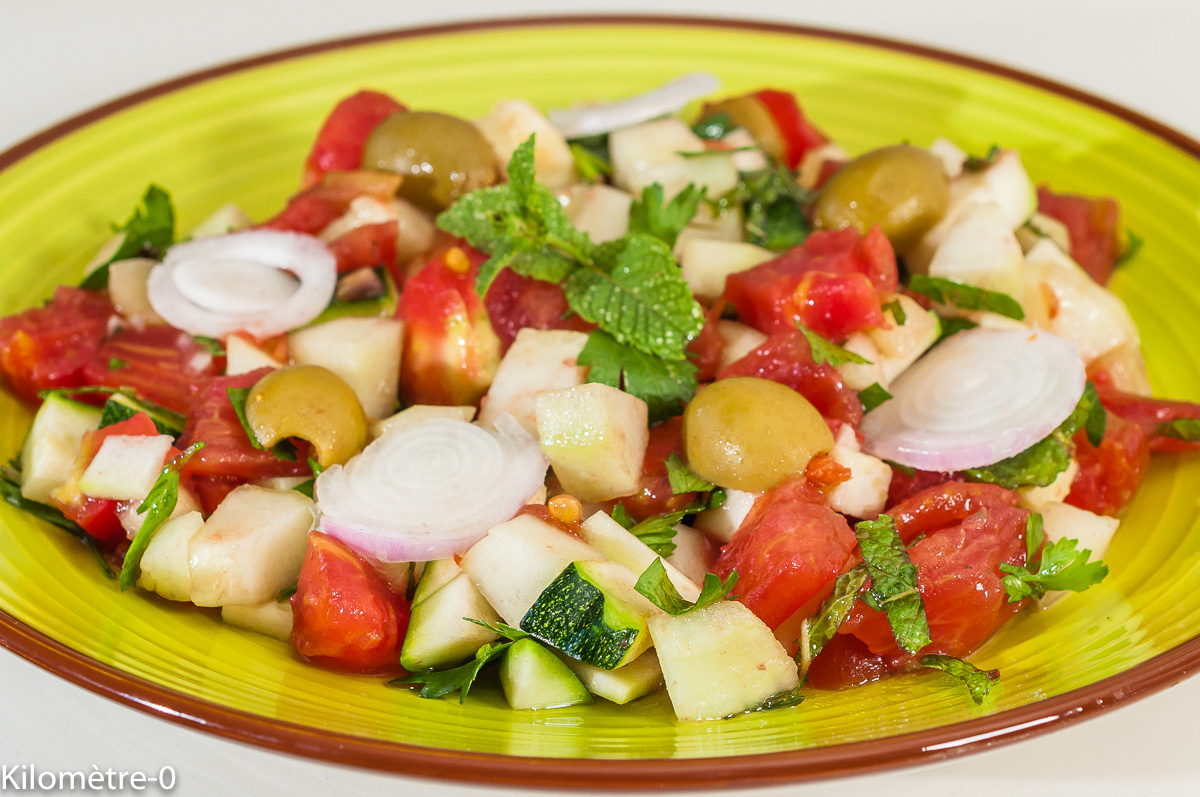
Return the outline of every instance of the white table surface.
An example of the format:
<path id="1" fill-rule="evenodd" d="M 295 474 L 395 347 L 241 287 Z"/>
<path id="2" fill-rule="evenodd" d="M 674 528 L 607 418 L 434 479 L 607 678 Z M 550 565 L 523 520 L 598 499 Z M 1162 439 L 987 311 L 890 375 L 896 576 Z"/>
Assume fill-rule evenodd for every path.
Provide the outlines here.
<path id="1" fill-rule="evenodd" d="M 1003 4 L 948 0 L 786 0 L 734 3 L 703 0 L 588 3 L 539 0 L 507 2 L 380 0 L 317 4 L 283 0 L 207 0 L 185 4 L 163 0 L 0 0 L 0 150 L 72 114 L 149 84 L 225 61 L 319 40 L 405 26 L 502 15 L 616 12 L 734 15 L 839 28 L 906 39 L 1006 63 L 1074 85 L 1133 107 L 1200 139 L 1200 102 L 1196 101 L 1195 79 L 1200 76 L 1200 51 L 1194 40 L 1200 25 L 1200 4 L 1190 0 L 1011 0 Z M 177 772 L 176 794 L 308 795 L 392 792 L 410 795 L 468 795 L 484 789 L 367 773 L 261 751 L 176 726 L 112 703 L 67 683 L 0 650 L 0 765 L 33 764 L 42 769 L 155 771 L 168 764 Z M 1010 795 L 1020 793 L 1117 797 L 1200 793 L 1200 765 L 1195 758 L 1195 716 L 1200 713 L 1200 679 L 1193 679 L 1160 694 L 1046 736 L 953 761 L 871 777 L 753 792 L 759 794 L 839 795 L 886 791 L 891 795 Z"/>

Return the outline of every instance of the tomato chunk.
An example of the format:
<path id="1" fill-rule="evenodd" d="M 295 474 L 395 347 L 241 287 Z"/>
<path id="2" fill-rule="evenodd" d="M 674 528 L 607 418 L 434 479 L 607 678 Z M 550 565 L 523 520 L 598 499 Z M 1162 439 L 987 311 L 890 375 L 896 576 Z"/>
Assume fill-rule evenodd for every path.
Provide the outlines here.
<path id="1" fill-rule="evenodd" d="M 956 481 L 961 482 L 966 479 L 961 474 L 949 472 L 937 472 L 914 470 L 910 473 L 892 466 L 892 475 L 887 502 L 887 507 L 893 507 L 925 489 Z"/>
<path id="2" fill-rule="evenodd" d="M 632 518 L 638 521 L 657 515 L 680 511 L 696 500 L 699 495 L 695 492 L 673 494 L 667 472 L 666 461 L 673 453 L 683 460 L 684 452 L 682 440 L 682 417 L 677 416 L 651 429 L 643 463 L 639 492 L 613 503 L 620 503 Z"/>
<path id="3" fill-rule="evenodd" d="M 790 92 L 774 89 L 763 89 L 754 93 L 754 97 L 763 104 L 774 121 L 783 141 L 785 150 L 784 159 L 788 167 L 794 170 L 799 166 L 807 152 L 827 142 L 827 137 L 806 119 L 794 95 Z"/>
<path id="4" fill-rule="evenodd" d="M 724 578 L 734 570 L 739 573 L 738 599 L 773 629 L 778 627 L 825 592 L 839 573 L 845 570 L 856 548 L 856 537 L 844 518 L 824 505 L 822 493 L 801 475 L 794 475 L 759 497 L 731 542 L 724 547 L 712 571 Z"/>
<path id="5" fill-rule="evenodd" d="M 1106 285 L 1121 253 L 1120 228 L 1120 205 L 1111 197 L 1091 197 L 1056 193 L 1041 185 L 1038 189 L 1038 211 L 1056 219 L 1066 226 L 1070 236 L 1072 258 L 1099 284 Z"/>
<path id="6" fill-rule="evenodd" d="M 1200 441 L 1187 441 L 1164 434 L 1161 426 L 1172 421 L 1188 419 L 1200 419 L 1200 404 L 1189 402 L 1139 396 L 1110 389 L 1104 389 L 1100 391 L 1100 399 L 1111 416 L 1115 414 L 1141 427 L 1149 442 L 1150 449 L 1156 451 L 1180 452 L 1200 448 Z"/>
<path id="7" fill-rule="evenodd" d="M 351 230 L 341 235 L 329 243 L 329 248 L 336 258 L 338 274 L 364 267 L 391 267 L 396 259 L 396 245 L 398 230 L 396 222 L 383 222 L 376 224 L 365 225 Z"/>
<path id="8" fill-rule="evenodd" d="M 1107 420 L 1105 434 L 1099 447 L 1092 447 L 1084 431 L 1074 437 L 1076 448 L 1075 454 L 1080 466 L 1065 502 L 1095 513 L 1115 516 L 1127 505 L 1137 491 L 1149 464 L 1150 444 L 1141 426 L 1110 411 Z"/>
<path id="9" fill-rule="evenodd" d="M 363 90 L 341 100 L 334 108 L 321 127 L 307 160 L 303 184 L 307 187 L 317 184 L 328 172 L 355 170 L 361 167 L 365 143 L 373 130 L 385 119 L 395 113 L 407 108 L 383 92 Z"/>
<path id="10" fill-rule="evenodd" d="M 589 331 L 595 327 L 570 312 L 564 292 L 559 285 L 520 275 L 506 267 L 496 275 L 484 298 L 484 305 L 494 331 L 498 337 L 504 352 L 510 347 L 520 329 L 529 328 L 542 330 L 559 329 Z"/>
<path id="11" fill-rule="evenodd" d="M 385 581 L 366 560 L 339 542 L 319 532 L 312 532 L 294 595 L 290 600 L 295 618 L 290 642 L 301 656 L 332 668 L 356 672 L 399 671 L 398 657 L 410 616 L 410 606 L 404 598 L 392 592 Z"/>
<path id="12" fill-rule="evenodd" d="M 221 363 L 206 351 L 192 336 L 167 326 L 149 326 L 144 329 L 121 329 L 101 343 L 93 360 L 85 370 L 89 384 L 131 388 L 141 397 L 185 415 L 195 398 L 208 381 L 220 373 Z"/>
<path id="13" fill-rule="evenodd" d="M 38 391 L 68 387 L 77 387 L 88 384 L 83 371 L 92 362 L 108 328 L 109 320 L 117 313 L 105 293 L 84 290 L 60 284 L 51 300 L 42 307 L 34 308 L 0 320 L 0 375 L 18 397 L 30 403 L 38 403 Z"/>
<path id="14" fill-rule="evenodd" d="M 858 638 L 844 634 L 839 634 L 829 641 L 810 665 L 808 672 L 808 684 L 819 689 L 831 690 L 863 685 L 880 679 L 892 672 L 889 658 L 874 653 Z"/>
<path id="15" fill-rule="evenodd" d="M 501 346 L 474 287 L 479 265 L 487 258 L 469 246 L 451 248 L 428 263 L 406 283 L 397 308 L 397 317 L 405 322 L 406 328 L 400 380 L 401 395 L 406 403 L 452 405 L 476 403 L 486 391 L 498 366 Z"/>
<path id="16" fill-rule="evenodd" d="M 1018 497 L 1015 492 L 996 485 L 956 482 L 947 482 L 922 490 L 889 509 L 888 513 L 893 519 L 901 539 L 907 544 L 921 534 L 931 534 L 957 524 L 981 510 L 1017 507 Z"/>
<path id="17" fill-rule="evenodd" d="M 716 376 L 726 345 L 725 339 L 720 333 L 718 325 L 726 302 L 718 300 L 705 312 L 705 322 L 699 333 L 689 344 L 687 348 L 688 357 L 698 370 L 697 377 L 700 382 L 712 381 Z"/>
<path id="18" fill-rule="evenodd" d="M 316 235 L 332 222 L 345 213 L 354 199 L 365 196 L 388 202 L 394 197 L 402 178 L 398 175 L 369 171 L 335 171 L 327 174 L 317 183 L 294 195 L 280 213 L 263 224 L 264 228 Z"/>

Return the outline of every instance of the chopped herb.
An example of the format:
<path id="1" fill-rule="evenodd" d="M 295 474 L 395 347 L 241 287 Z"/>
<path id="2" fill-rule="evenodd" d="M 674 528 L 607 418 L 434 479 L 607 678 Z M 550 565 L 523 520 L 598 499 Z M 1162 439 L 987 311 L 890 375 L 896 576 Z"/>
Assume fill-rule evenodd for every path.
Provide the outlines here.
<path id="1" fill-rule="evenodd" d="M 711 573 L 706 573 L 699 597 L 694 604 L 682 598 L 675 587 L 671 582 L 661 559 L 656 559 L 641 575 L 635 585 L 637 591 L 665 612 L 677 616 L 727 599 L 736 586 L 738 579 L 736 571 L 732 571 L 724 582 L 717 576 Z"/>
<path id="2" fill-rule="evenodd" d="M 420 672 L 390 681 L 388 686 L 422 685 L 419 696 L 428 699 L 436 699 L 457 691 L 460 693 L 459 704 L 464 703 L 470 689 L 483 667 L 501 655 L 511 646 L 511 642 L 487 644 L 478 649 L 471 662 L 450 670 Z"/>
<path id="3" fill-rule="evenodd" d="M 695 216 L 705 196 L 705 190 L 690 184 L 672 198 L 669 202 L 665 201 L 664 189 L 660 184 L 655 183 L 643 189 L 641 198 L 633 200 L 629 213 L 629 233 L 646 233 L 659 239 L 669 247 L 674 247 L 679 235 Z"/>
<path id="4" fill-rule="evenodd" d="M 891 312 L 896 324 L 901 326 L 906 325 L 907 315 L 902 305 L 898 299 L 894 299 L 882 305 L 882 310 Z"/>
<path id="5" fill-rule="evenodd" d="M 650 517 L 629 528 L 630 532 L 661 557 L 669 557 L 677 549 L 674 540 L 676 533 L 674 526 L 680 523 L 683 519 L 694 508 L 690 507 L 684 510 Z"/>
<path id="6" fill-rule="evenodd" d="M 260 442 L 246 417 L 245 406 L 248 395 L 252 388 L 240 388 L 228 387 L 227 392 L 228 397 L 238 419 L 252 447 L 258 450 L 267 450 Z M 295 447 L 287 440 L 277 444 L 270 449 L 271 453 L 278 459 L 286 461 L 296 461 Z"/>
<path id="7" fill-rule="evenodd" d="M 977 323 L 965 318 L 957 317 L 942 317 L 940 320 L 940 333 L 936 342 L 940 342 L 946 338 L 956 333 L 977 327 Z"/>
<path id="8" fill-rule="evenodd" d="M 1027 521 L 1026 534 L 1027 566 L 1018 566 L 1002 563 L 999 568 L 1006 574 L 1001 580 L 1011 604 L 1029 597 L 1042 598 L 1047 591 L 1062 590 L 1081 592 L 1102 580 L 1108 574 L 1108 567 L 1101 561 L 1090 562 L 1091 550 L 1078 550 L 1078 540 L 1063 539 L 1044 547 L 1043 520 L 1041 514 L 1031 514 Z"/>
<path id="9" fill-rule="evenodd" d="M 675 151 L 676 155 L 685 159 L 693 159 L 705 157 L 720 156 L 731 156 L 736 153 L 752 151 L 760 151 L 762 148 L 758 145 L 748 145 L 746 146 L 738 147 L 727 149 L 714 148 L 695 151 Z"/>
<path id="10" fill-rule="evenodd" d="M 698 137 L 707 140 L 723 138 L 728 132 L 736 127 L 733 123 L 728 113 L 718 112 L 701 120 L 691 128 Z"/>
<path id="11" fill-rule="evenodd" d="M 914 477 L 916 473 L 915 469 L 909 466 L 890 460 L 883 460 L 888 466 L 910 478 Z"/>
<path id="12" fill-rule="evenodd" d="M 611 512 L 611 517 L 619 524 L 629 531 L 636 525 L 636 521 L 631 517 L 621 503 L 617 503 L 613 508 Z"/>
<path id="13" fill-rule="evenodd" d="M 912 655 L 931 643 L 930 631 L 919 587 L 916 567 L 912 562 L 890 516 L 881 514 L 876 520 L 859 522 L 854 529 L 871 582 L 870 588 L 864 597 L 865 602 L 886 615 L 898 645 Z"/>
<path id="14" fill-rule="evenodd" d="M 793 689 L 783 691 L 766 699 L 762 704 L 743 713 L 756 713 L 754 712 L 794 707 L 799 705 L 805 700 L 804 696 L 800 694 L 801 687 L 798 686 Z"/>
<path id="15" fill-rule="evenodd" d="M 140 571 L 140 562 L 155 533 L 167 521 L 177 504 L 181 471 L 194 454 L 206 445 L 198 441 L 175 457 L 165 466 L 146 497 L 137 508 L 137 514 L 146 516 L 126 553 L 119 580 L 120 589 L 124 591 L 135 585 Z"/>
<path id="16" fill-rule="evenodd" d="M 313 477 L 295 486 L 293 489 L 311 499 L 314 499 L 315 484 L 316 478 L 324 470 L 317 461 L 310 457 L 307 460 L 310 467 Z"/>
<path id="17" fill-rule="evenodd" d="M 868 577 L 866 565 L 861 564 L 842 574 L 835 580 L 832 593 L 822 604 L 815 616 L 804 621 L 798 646 L 797 659 L 804 676 L 812 662 L 849 616 Z"/>
<path id="18" fill-rule="evenodd" d="M 976 156 L 968 156 L 964 163 L 963 167 L 966 172 L 977 173 L 985 170 L 994 163 L 1000 153 L 1001 149 L 998 145 L 993 144 L 989 149 L 986 155 L 982 157 Z"/>
<path id="19" fill-rule="evenodd" d="M 671 360 L 655 358 L 631 346 L 618 343 L 610 334 L 597 330 L 592 332 L 577 359 L 579 365 L 591 366 L 588 375 L 588 382 L 604 384 L 620 389 L 647 402 L 650 423 L 655 424 L 681 413 L 686 403 L 697 391 L 697 368 L 688 360 Z"/>
<path id="20" fill-rule="evenodd" d="M 577 143 L 571 143 L 569 147 L 574 160 L 576 170 L 584 182 L 592 183 L 603 182 L 604 178 L 613 175 L 612 167 L 608 160 L 602 157 L 595 152 Z"/>
<path id="21" fill-rule="evenodd" d="M 669 481 L 672 491 L 676 495 L 689 492 L 703 492 L 713 490 L 715 485 L 695 474 L 677 454 L 672 453 L 667 459 L 665 464 Z"/>
<path id="22" fill-rule="evenodd" d="M 110 357 L 108 365 L 108 369 L 110 372 L 119 370 L 129 365 L 129 362 L 115 357 Z"/>
<path id="23" fill-rule="evenodd" d="M 295 584 L 281 590 L 278 594 L 276 600 L 279 603 L 287 602 L 291 597 L 297 593 L 299 585 Z"/>
<path id="24" fill-rule="evenodd" d="M 797 326 L 810 345 L 813 361 L 819 364 L 826 363 L 836 366 L 848 363 L 864 364 L 868 365 L 873 363 L 861 356 L 834 344 L 813 332 L 798 322 Z"/>
<path id="25" fill-rule="evenodd" d="M 939 670 L 962 681 L 967 688 L 974 703 L 980 705 L 989 693 L 993 685 L 999 678 L 999 671 L 994 669 L 985 671 L 963 660 L 950 656 L 938 654 L 930 654 L 922 657 L 920 663 L 921 667 Z"/>
<path id="26" fill-rule="evenodd" d="M 158 259 L 175 241 L 175 217 L 169 194 L 158 186 L 151 184 L 143 195 L 141 207 L 135 208 L 129 219 L 121 227 L 114 226 L 114 231 L 125 233 L 120 245 L 109 259 L 87 275 L 80 284 L 81 289 L 98 290 L 107 287 L 110 264 L 142 255 Z"/>
<path id="27" fill-rule="evenodd" d="M 889 392 L 878 383 L 873 383 L 859 392 L 859 398 L 863 406 L 864 412 L 869 412 L 893 397 Z"/>
<path id="28" fill-rule="evenodd" d="M 157 430 L 162 434 L 178 437 L 185 428 L 186 420 L 185 416 L 149 401 L 139 398 L 133 390 L 126 388 L 120 388 L 110 391 L 110 397 L 103 406 L 100 427 L 106 427 L 130 418 L 139 413 L 145 413 L 154 423 Z"/>
<path id="29" fill-rule="evenodd" d="M 725 490 L 719 487 L 712 490 L 705 505 L 704 509 L 713 509 L 718 508 L 724 504 L 727 499 L 727 494 Z"/>
<path id="30" fill-rule="evenodd" d="M 20 486 L 21 478 L 19 465 L 14 461 L 0 473 L 0 492 L 5 502 L 37 519 L 65 531 L 78 540 L 87 548 L 107 579 L 115 579 L 116 575 L 103 554 L 97 546 L 95 538 L 80 526 L 66 517 L 55 507 L 27 499 L 22 495 Z"/>
<path id="31" fill-rule="evenodd" d="M 200 336 L 192 336 L 196 343 L 200 345 L 205 352 L 215 357 L 225 356 L 225 349 L 219 340 L 210 337 Z"/>
<path id="32" fill-rule="evenodd" d="M 1114 263 L 1114 267 L 1122 266 L 1128 262 L 1140 252 L 1144 245 L 1144 239 L 1131 229 L 1126 229 L 1126 244 Z"/>
<path id="33" fill-rule="evenodd" d="M 908 287 L 911 291 L 928 297 L 936 302 L 953 306 L 966 310 L 986 310 L 1016 320 L 1024 320 L 1025 314 L 1019 302 L 1007 294 L 973 286 L 953 280 L 917 274 L 911 277 Z"/>
<path id="34" fill-rule="evenodd" d="M 510 641 L 516 641 L 523 638 L 529 637 L 529 634 L 517 628 L 498 622 L 494 625 L 471 617 L 463 617 L 462 619 L 492 631 L 502 637 Z"/>
<path id="35" fill-rule="evenodd" d="M 774 251 L 785 251 L 803 243 L 810 231 L 802 209 L 815 198 L 813 193 L 797 184 L 795 174 L 782 165 L 776 165 L 763 170 L 742 174 L 737 186 L 727 194 L 711 203 L 715 212 L 741 206 L 744 216 L 744 229 L 747 241 Z"/>
<path id="36" fill-rule="evenodd" d="M 1181 418 L 1161 423 L 1155 427 L 1154 434 L 1156 435 L 1186 442 L 1195 442 L 1200 441 L 1200 418 Z"/>

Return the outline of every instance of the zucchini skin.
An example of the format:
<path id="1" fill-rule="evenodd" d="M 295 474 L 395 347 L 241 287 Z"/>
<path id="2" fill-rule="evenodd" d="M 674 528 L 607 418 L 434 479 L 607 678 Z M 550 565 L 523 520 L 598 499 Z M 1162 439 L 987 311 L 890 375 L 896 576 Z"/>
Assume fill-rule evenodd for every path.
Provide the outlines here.
<path id="1" fill-rule="evenodd" d="M 603 591 L 586 579 L 573 562 L 546 588 L 520 622 L 520 629 L 576 659 L 604 669 L 613 669 L 621 664 L 627 652 L 637 639 L 640 629 L 613 627 L 605 620 L 611 620 L 613 612 L 606 612 L 606 597 Z"/>

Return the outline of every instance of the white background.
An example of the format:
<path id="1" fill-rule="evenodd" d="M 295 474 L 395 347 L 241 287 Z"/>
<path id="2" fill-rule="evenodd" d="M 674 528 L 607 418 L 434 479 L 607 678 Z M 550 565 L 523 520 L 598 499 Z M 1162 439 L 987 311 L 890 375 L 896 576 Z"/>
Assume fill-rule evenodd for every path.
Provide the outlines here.
<path id="1" fill-rule="evenodd" d="M 229 60 L 324 39 L 405 26 L 474 18 L 540 13 L 629 12 L 740 16 L 841 28 L 911 40 L 1018 66 L 1116 100 L 1200 138 L 1200 110 L 1195 83 L 1200 74 L 1200 4 L 1189 0 L 1010 0 L 1002 4 L 957 0 L 842 0 L 717 3 L 704 0 L 589 3 L 535 0 L 477 2 L 381 0 L 329 3 L 223 0 L 184 3 L 155 0 L 0 0 L 0 150 L 70 115 L 146 85 Z M 179 774 L 176 794 L 293 795 L 379 793 L 461 795 L 482 793 L 482 789 L 403 779 L 333 767 L 240 746 L 152 718 L 101 699 L 0 650 L 0 765 L 32 763 L 45 770 L 107 768 L 155 772 L 167 764 Z M 1200 678 L 1049 736 L 946 763 L 866 778 L 753 792 L 757 794 L 840 795 L 885 791 L 891 796 L 1040 794 L 1109 796 L 1194 794 L 1200 792 L 1200 766 L 1195 759 L 1196 714 L 1200 712 Z"/>

